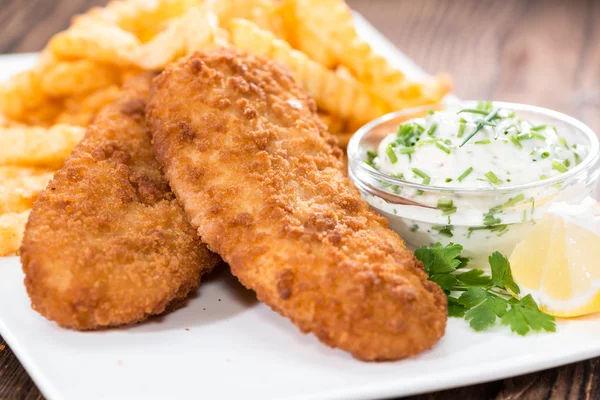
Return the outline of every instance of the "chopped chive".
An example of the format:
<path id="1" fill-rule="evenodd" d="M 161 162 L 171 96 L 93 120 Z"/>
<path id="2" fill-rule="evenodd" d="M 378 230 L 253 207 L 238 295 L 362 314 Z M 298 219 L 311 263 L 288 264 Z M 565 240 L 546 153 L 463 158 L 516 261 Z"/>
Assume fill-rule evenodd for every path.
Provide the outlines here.
<path id="1" fill-rule="evenodd" d="M 428 111 L 428 115 L 433 115 L 434 114 L 434 110 L 430 109 Z"/>
<path id="2" fill-rule="evenodd" d="M 543 152 L 541 155 L 541 159 L 542 158 L 544 159 L 549 157 L 550 155 L 550 153 L 546 151 L 547 152 Z"/>
<path id="3" fill-rule="evenodd" d="M 426 145 L 431 144 L 438 142 L 438 139 L 432 138 L 431 139 L 427 139 L 419 141 L 418 146 L 418 147 L 422 147 Z"/>
<path id="4" fill-rule="evenodd" d="M 490 231 L 495 232 L 504 232 L 508 229 L 508 225 L 506 224 L 502 224 L 498 225 L 490 226 Z"/>
<path id="5" fill-rule="evenodd" d="M 563 146 L 567 149 L 569 149 L 569 147 L 567 143 L 565 138 L 561 137 L 558 138 L 558 139 Z"/>
<path id="6" fill-rule="evenodd" d="M 439 209 L 443 209 L 453 207 L 453 200 L 449 199 L 439 199 L 437 203 L 437 208 Z"/>
<path id="7" fill-rule="evenodd" d="M 501 231 L 502 232 L 498 234 L 497 237 L 501 237 L 502 236 L 508 232 L 508 228 L 506 226 L 505 229 Z"/>
<path id="8" fill-rule="evenodd" d="M 417 190 L 416 193 L 417 196 L 419 196 L 423 194 L 425 192 L 422 190 Z"/>
<path id="9" fill-rule="evenodd" d="M 453 227 L 452 225 L 447 225 L 443 226 L 434 226 L 431 228 L 439 232 L 440 235 L 448 237 L 453 237 L 452 231 Z"/>
<path id="10" fill-rule="evenodd" d="M 460 118 L 460 125 L 459 130 L 457 136 L 459 138 L 461 138 L 464 134 L 466 127 L 466 123 L 467 121 L 462 118 Z"/>
<path id="11" fill-rule="evenodd" d="M 486 140 L 482 140 L 474 142 L 474 144 L 489 144 L 492 142 L 488 139 L 484 139 Z"/>
<path id="12" fill-rule="evenodd" d="M 475 128 L 463 141 L 460 145 L 459 147 L 461 147 L 465 144 L 477 133 L 483 128 L 484 124 L 480 122 L 479 122 Z M 483 121 L 486 122 L 490 122 L 497 117 L 500 110 L 501 109 L 497 109 L 493 111 L 492 111 L 488 114 L 486 116 Z"/>
<path id="13" fill-rule="evenodd" d="M 491 111 L 492 107 L 492 102 L 490 101 L 479 101 L 477 105 L 477 108 L 478 110 Z"/>
<path id="14" fill-rule="evenodd" d="M 419 228 L 420 227 L 416 224 L 413 224 L 410 229 L 411 232 L 416 232 Z"/>
<path id="15" fill-rule="evenodd" d="M 450 154 L 451 152 L 449 148 L 444 144 L 440 142 L 436 142 L 435 144 L 437 148 L 438 148 L 443 151 L 447 154 Z"/>
<path id="16" fill-rule="evenodd" d="M 484 174 L 485 178 L 486 176 L 490 182 L 496 185 L 500 183 L 500 181 L 496 175 L 491 171 L 488 172 Z"/>
<path id="17" fill-rule="evenodd" d="M 536 198 L 532 197 L 530 199 L 531 204 L 532 202 L 531 215 L 533 216 L 535 209 L 535 199 Z"/>
<path id="18" fill-rule="evenodd" d="M 424 181 L 422 182 L 428 181 L 425 183 L 429 183 L 431 179 L 430 176 L 421 170 L 417 168 L 412 168 L 412 172 L 416 175 L 422 178 L 423 178 Z"/>
<path id="19" fill-rule="evenodd" d="M 484 110 L 478 109 L 470 109 L 466 108 L 468 109 L 462 109 L 456 113 L 458 114 L 465 113 L 469 113 L 483 115 L 488 115 L 488 112 Z"/>
<path id="20" fill-rule="evenodd" d="M 541 175 L 540 176 L 540 180 L 546 180 L 547 178 L 548 177 L 544 174 L 543 174 Z"/>
<path id="21" fill-rule="evenodd" d="M 445 181 L 447 183 L 451 182 L 453 179 L 451 178 L 446 178 Z"/>
<path id="22" fill-rule="evenodd" d="M 545 140 L 546 140 L 546 137 L 543 135 L 536 133 L 531 133 L 532 138 L 536 139 Z"/>
<path id="23" fill-rule="evenodd" d="M 450 207 L 452 208 L 444 209 L 442 215 L 444 216 L 448 216 L 453 214 L 456 213 L 457 209 L 456 207 Z"/>
<path id="24" fill-rule="evenodd" d="M 545 130 L 547 127 L 547 125 L 537 125 L 539 126 L 535 126 L 529 129 L 532 131 L 538 131 Z"/>
<path id="25" fill-rule="evenodd" d="M 401 124 L 398 128 L 397 136 L 403 136 L 407 135 L 412 134 L 413 128 L 411 124 Z"/>
<path id="26" fill-rule="evenodd" d="M 519 134 L 517 137 L 518 140 L 526 140 L 535 139 L 546 140 L 546 137 L 540 134 L 536 133 L 521 133 L 523 134 Z"/>
<path id="27" fill-rule="evenodd" d="M 525 198 L 523 193 L 520 194 L 510 199 L 502 205 L 502 209 L 506 208 L 514 205 L 521 201 L 525 200 L 523 199 Z"/>
<path id="28" fill-rule="evenodd" d="M 411 154 L 415 152 L 415 147 L 402 147 L 398 150 L 400 154 Z"/>
<path id="29" fill-rule="evenodd" d="M 438 124 L 437 123 L 433 123 L 428 130 L 427 133 L 428 136 L 433 136 L 437 130 L 438 126 Z"/>
<path id="30" fill-rule="evenodd" d="M 398 159 L 393 149 L 393 147 L 390 143 L 386 149 L 386 153 L 388 156 L 392 164 L 395 164 L 398 160 Z"/>
<path id="31" fill-rule="evenodd" d="M 370 150 L 367 151 L 367 156 L 372 159 L 376 157 L 377 157 L 377 153 L 374 152 Z"/>
<path id="32" fill-rule="evenodd" d="M 508 227 L 508 224 L 496 224 L 494 225 L 473 227 L 469 227 L 468 229 L 469 231 L 469 235 L 473 232 L 471 231 L 488 230 L 495 232 L 502 231 Z M 471 236 L 467 236 L 468 238 Z"/>
<path id="33" fill-rule="evenodd" d="M 499 224 L 501 221 L 501 219 L 496 217 L 493 215 L 486 215 L 484 218 L 483 222 L 485 226 L 495 225 Z"/>
<path id="34" fill-rule="evenodd" d="M 515 136 L 510 136 L 510 141 L 516 146 L 521 149 L 522 148 L 522 144 L 519 141 Z"/>
<path id="35" fill-rule="evenodd" d="M 564 173 L 568 171 L 567 167 L 564 165 L 559 161 L 556 160 L 552 162 L 552 167 L 556 170 L 562 173 Z"/>
<path id="36" fill-rule="evenodd" d="M 567 157 L 567 159 L 564 159 L 563 163 L 568 169 L 570 166 L 570 161 Z"/>
<path id="37" fill-rule="evenodd" d="M 458 178 L 458 181 L 461 182 L 474 170 L 472 169 L 474 168 L 470 167 L 462 173 Z"/>
<path id="38" fill-rule="evenodd" d="M 495 123 L 486 121 L 484 120 L 477 122 L 486 126 L 494 127 L 498 126 Z"/>
<path id="39" fill-rule="evenodd" d="M 400 144 L 406 147 L 414 146 L 416 142 L 420 133 L 416 127 L 417 124 L 413 123 L 406 123 L 400 125 L 398 129 L 396 141 Z"/>
<path id="40" fill-rule="evenodd" d="M 578 165 L 582 162 L 581 158 L 577 152 L 573 151 L 574 158 L 577 166 Z M 573 147 L 575 147 L 574 145 Z"/>

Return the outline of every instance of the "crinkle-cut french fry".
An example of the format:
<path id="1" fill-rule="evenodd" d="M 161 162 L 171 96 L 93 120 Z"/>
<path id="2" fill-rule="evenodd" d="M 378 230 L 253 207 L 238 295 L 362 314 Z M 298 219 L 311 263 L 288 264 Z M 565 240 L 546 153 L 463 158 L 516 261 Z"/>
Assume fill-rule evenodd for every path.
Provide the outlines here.
<path id="1" fill-rule="evenodd" d="M 85 128 L 77 126 L 59 124 L 47 129 L 40 127 L 17 126 L 0 129 L 0 165 L 12 165 L 42 167 L 60 167 L 63 163 L 74 147 L 83 137 L 85 133 Z"/>
<path id="2" fill-rule="evenodd" d="M 60 61 L 46 69 L 42 76 L 41 87 L 43 92 L 50 96 L 56 97 L 80 94 L 90 92 L 115 84 L 119 83 L 119 72 L 117 68 L 111 65 L 104 63 L 100 63 L 85 59 L 72 61 Z"/>
<path id="3" fill-rule="evenodd" d="M 219 26 L 219 18 L 206 7 L 196 7 L 187 11 L 183 16 L 173 19 L 165 30 L 140 47 L 133 53 L 132 60 L 135 65 L 145 69 L 158 69 L 163 68 L 169 63 L 180 57 L 201 49 L 228 45 L 228 33 Z"/>
<path id="4" fill-rule="evenodd" d="M 122 66 L 127 66 L 131 64 L 130 55 L 142 44 L 135 35 L 107 22 L 96 20 L 87 16 L 81 16 L 70 28 L 54 36 L 48 44 L 48 49 L 58 58 L 64 60 L 85 59 Z"/>
<path id="5" fill-rule="evenodd" d="M 386 58 L 374 52 L 370 45 L 360 38 L 356 30 L 352 15 L 349 7 L 343 0 L 293 0 L 295 19 L 297 23 L 295 39 L 297 47 L 306 53 L 312 58 L 325 64 L 340 63 L 349 69 L 355 77 L 369 87 L 394 108 L 402 108 L 431 103 L 439 102 L 451 89 L 451 82 L 447 74 L 419 82 L 408 80 L 402 71 L 390 65 Z M 333 56 L 333 60 L 323 58 L 323 52 Z"/>
<path id="6" fill-rule="evenodd" d="M 25 227 L 30 211 L 29 210 L 19 213 L 9 213 L 0 215 L 0 256 L 6 256 L 16 254 L 20 246 L 22 240 Z"/>
<path id="7" fill-rule="evenodd" d="M 60 104 L 54 99 L 49 98 L 42 90 L 42 76 L 45 70 L 54 64 L 56 60 L 49 52 L 43 51 L 35 67 L 18 73 L 5 82 L 0 83 L 0 112 L 8 118 L 14 121 L 31 123 L 32 124 L 44 124 L 56 116 L 60 108 Z"/>
<path id="8" fill-rule="evenodd" d="M 30 69 L 16 74 L 6 81 L 0 84 L 0 114 L 13 121 L 35 125 L 49 126 L 52 122 L 61 111 L 62 103 L 59 99 L 53 98 L 44 93 L 42 86 L 42 79 L 44 72 L 50 68 L 56 63 L 56 59 L 49 52 L 43 51 L 37 65 Z"/>
<path id="9" fill-rule="evenodd" d="M 49 181 L 53 176 L 53 171 L 44 169 L 18 167 L 10 166 L 0 166 L 0 214 L 12 212 L 22 212 L 32 208 L 33 203 L 41 191 L 45 189 Z"/>
<path id="10" fill-rule="evenodd" d="M 78 96 L 69 97 L 64 100 L 63 111 L 56 119 L 56 124 L 63 124 L 81 126 L 88 126 L 95 115 L 105 106 L 113 102 L 117 99 L 121 92 L 120 86 L 114 85 L 96 91 L 91 93 Z"/>
<path id="11" fill-rule="evenodd" d="M 86 15 L 118 26 L 122 29 L 134 34 L 142 42 L 147 42 L 162 30 L 166 21 L 181 16 L 188 10 L 193 7 L 199 6 L 205 2 L 205 0 L 128 0 L 126 1 L 111 1 L 104 7 L 94 8 L 87 12 Z"/>
<path id="12" fill-rule="evenodd" d="M 326 113 L 319 111 L 318 115 L 322 122 L 326 125 L 329 132 L 332 133 L 336 133 L 341 132 L 344 128 L 345 123 L 342 119 L 336 116 Z"/>
<path id="13" fill-rule="evenodd" d="M 385 113 L 384 105 L 382 101 L 370 93 L 364 85 L 354 79 L 327 69 L 321 65 L 311 60 L 302 52 L 292 49 L 288 43 L 275 37 L 272 33 L 261 29 L 255 24 L 249 21 L 235 18 L 231 23 L 232 41 L 237 48 L 261 55 L 287 66 L 315 100 L 321 109 L 341 118 L 355 121 L 359 123 L 365 123 Z"/>
<path id="14" fill-rule="evenodd" d="M 46 99 L 41 89 L 41 80 L 39 75 L 33 70 L 27 70 L 18 73 L 0 85 L 0 109 L 2 113 L 10 119 L 21 120 L 23 116 L 30 106 L 37 107 L 43 104 Z"/>
<path id="15" fill-rule="evenodd" d="M 219 18 L 225 28 L 229 29 L 232 19 L 246 19 L 253 22 L 261 28 L 270 31 L 278 37 L 285 39 L 286 33 L 285 34 L 284 20 L 282 14 L 284 4 L 273 0 L 208 0 L 206 4 Z"/>

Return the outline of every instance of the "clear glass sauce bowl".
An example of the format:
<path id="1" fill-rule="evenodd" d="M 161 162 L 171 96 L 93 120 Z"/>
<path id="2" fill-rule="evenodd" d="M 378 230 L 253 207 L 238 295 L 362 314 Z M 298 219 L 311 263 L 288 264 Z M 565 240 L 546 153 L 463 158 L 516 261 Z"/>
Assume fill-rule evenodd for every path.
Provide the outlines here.
<path id="1" fill-rule="evenodd" d="M 509 256 L 518 242 L 541 217 L 550 205 L 559 201 L 578 203 L 586 197 L 594 194 L 600 174 L 600 148 L 598 138 L 590 128 L 581 122 L 564 114 L 543 108 L 515 103 L 493 102 L 495 107 L 515 110 L 517 118 L 534 121 L 541 124 L 554 125 L 562 136 L 587 147 L 587 154 L 580 164 L 558 176 L 525 184 L 485 188 L 453 187 L 438 187 L 405 181 L 380 172 L 366 163 L 367 151 L 376 151 L 381 140 L 391 133 L 395 133 L 402 122 L 414 118 L 424 117 L 429 110 L 442 110 L 448 107 L 474 108 L 477 102 L 468 101 L 457 104 L 429 106 L 409 109 L 391 113 L 377 119 L 360 128 L 349 142 L 348 149 L 349 177 L 372 207 L 390 221 L 390 228 L 398 232 L 410 247 L 429 246 L 437 242 L 445 245 L 451 242 L 461 244 L 464 248 L 463 254 L 471 258 L 471 267 L 487 268 L 487 257 L 495 250 Z M 493 214 L 502 222 L 491 225 L 483 225 L 483 218 L 492 208 L 505 204 L 514 198 L 524 199 Z M 444 210 L 437 209 L 438 201 L 452 201 L 457 211 L 451 215 L 445 215 Z"/>

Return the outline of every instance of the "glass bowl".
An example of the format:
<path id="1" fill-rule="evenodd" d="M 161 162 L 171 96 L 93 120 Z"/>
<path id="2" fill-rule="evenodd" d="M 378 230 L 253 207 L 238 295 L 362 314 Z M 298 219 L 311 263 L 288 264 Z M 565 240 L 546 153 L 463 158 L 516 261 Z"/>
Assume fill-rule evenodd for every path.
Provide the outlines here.
<path id="1" fill-rule="evenodd" d="M 599 164 L 600 152 L 598 139 L 592 130 L 580 121 L 561 113 L 534 106 L 504 102 L 493 102 L 496 107 L 514 110 L 518 118 L 542 124 L 555 125 L 561 134 L 587 147 L 587 154 L 580 164 L 561 175 L 526 184 L 485 188 L 453 187 L 439 187 L 410 182 L 382 173 L 366 163 L 367 151 L 375 151 L 383 137 L 396 132 L 399 124 L 410 119 L 425 116 L 429 110 L 442 110 L 449 107 L 473 108 L 478 104 L 472 100 L 456 104 L 428 106 L 403 110 L 385 115 L 364 126 L 351 138 L 347 149 L 350 179 L 357 186 L 363 197 L 374 209 L 389 220 L 390 228 L 398 232 L 412 249 L 440 242 L 445 245 L 451 242 L 460 244 L 464 247 L 463 254 L 470 258 L 472 267 L 485 268 L 489 254 L 497 250 L 509 257 L 516 245 L 551 204 L 562 201 L 574 204 L 594 194 L 600 174 Z M 446 205 L 450 200 L 457 210 L 451 215 L 436 207 L 441 199 Z M 493 211 L 492 218 L 485 223 L 483 219 Z"/>

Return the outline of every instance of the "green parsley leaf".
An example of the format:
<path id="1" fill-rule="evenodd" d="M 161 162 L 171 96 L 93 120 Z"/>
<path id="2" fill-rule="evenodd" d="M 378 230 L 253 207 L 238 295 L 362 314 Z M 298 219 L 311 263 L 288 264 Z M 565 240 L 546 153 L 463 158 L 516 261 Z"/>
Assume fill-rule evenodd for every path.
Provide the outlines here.
<path id="1" fill-rule="evenodd" d="M 538 332 L 542 330 L 550 332 L 555 332 L 556 329 L 555 318 L 540 311 L 531 295 L 527 295 L 518 302 L 512 302 L 510 310 L 501 318 L 501 324 L 510 326 L 511 331 L 518 333 L 520 335 L 525 335 L 531 330 Z"/>
<path id="2" fill-rule="evenodd" d="M 451 292 L 455 286 L 457 281 L 456 275 L 447 273 L 444 273 L 436 275 L 435 274 L 430 276 L 428 279 L 438 284 L 443 290 L 447 292 Z"/>
<path id="3" fill-rule="evenodd" d="M 496 251 L 488 259 L 492 272 L 492 285 L 496 286 L 500 288 L 509 290 L 515 294 L 519 294 L 520 290 L 513 278 L 508 259 L 500 253 Z"/>
<path id="4" fill-rule="evenodd" d="M 467 308 L 460 304 L 458 299 L 454 297 L 450 296 L 448 296 L 448 316 L 451 317 L 456 317 L 461 318 L 465 316 L 465 314 L 468 310 Z"/>
<path id="5" fill-rule="evenodd" d="M 443 248 L 439 242 L 431 247 L 423 246 L 415 250 L 415 254 L 416 258 L 423 262 L 425 271 L 431 275 L 453 272 L 463 262 L 458 258 L 464 248 L 458 244 L 450 244 Z"/>
<path id="6" fill-rule="evenodd" d="M 463 246 L 451 243 L 444 247 L 439 242 L 430 247 L 422 246 L 415 251 L 415 256 L 423 263 L 430 280 L 437 283 L 447 295 L 448 301 L 448 316 L 453 317 L 464 318 L 474 330 L 481 331 L 493 326 L 499 321 L 502 325 L 509 326 L 512 331 L 524 336 L 530 331 L 544 331 L 552 332 L 556 330 L 554 317 L 541 312 L 530 294 L 519 300 L 511 296 L 507 289 L 516 294 L 519 290 L 513 279 L 508 259 L 498 252 L 494 252 L 489 258 L 490 265 L 492 270 L 492 277 L 484 275 L 484 271 L 477 269 L 460 272 L 456 270 L 467 266 L 469 259 L 460 256 Z M 484 228 L 495 232 L 496 226 Z M 497 225 L 505 230 L 507 225 Z M 442 201 L 443 207 L 450 204 Z M 456 297 L 457 292 L 462 292 L 460 296 Z"/>
<path id="7" fill-rule="evenodd" d="M 482 288 L 470 288 L 460 296 L 459 303 L 470 310 L 465 313 L 465 319 L 470 321 L 470 326 L 477 331 L 481 331 L 493 326 L 496 322 L 497 317 L 501 317 L 506 314 L 506 309 L 508 305 L 507 301 L 494 295 Z"/>
<path id="8" fill-rule="evenodd" d="M 480 304 L 487 299 L 488 295 L 487 291 L 481 288 L 470 288 L 460 296 L 459 299 L 460 304 L 470 309 Z"/>
<path id="9" fill-rule="evenodd" d="M 462 273 L 456 275 L 457 279 L 462 283 L 468 286 L 490 286 L 492 283 L 492 279 L 488 276 L 484 276 L 484 271 L 480 269 L 474 269 L 466 272 Z"/>

